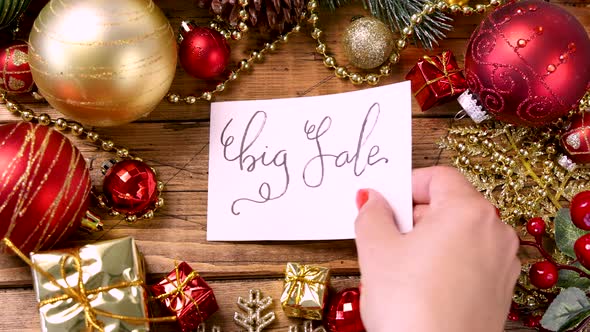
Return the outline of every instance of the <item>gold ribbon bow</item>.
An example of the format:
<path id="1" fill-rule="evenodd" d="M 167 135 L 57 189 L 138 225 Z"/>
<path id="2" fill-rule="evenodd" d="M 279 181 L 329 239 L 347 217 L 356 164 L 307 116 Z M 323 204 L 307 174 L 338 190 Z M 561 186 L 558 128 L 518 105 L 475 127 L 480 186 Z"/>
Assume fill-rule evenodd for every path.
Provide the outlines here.
<path id="1" fill-rule="evenodd" d="M 320 267 L 305 265 L 298 265 L 290 264 L 289 266 L 293 271 L 289 271 L 285 278 L 285 283 L 292 283 L 287 294 L 286 301 L 287 301 L 293 297 L 293 293 L 297 290 L 297 293 L 295 297 L 295 304 L 299 305 L 305 293 L 305 287 L 301 286 L 297 287 L 298 284 L 302 284 L 311 288 L 317 288 L 318 285 L 325 285 L 327 277 L 325 269 Z"/>
<path id="2" fill-rule="evenodd" d="M 83 275 L 81 259 L 77 252 L 68 254 L 62 258 L 60 265 L 60 273 L 67 287 L 62 286 L 53 275 L 44 270 L 27 257 L 8 239 L 4 237 L 3 242 L 8 247 L 27 264 L 33 269 L 42 275 L 54 285 L 61 290 L 64 294 L 51 298 L 40 301 L 38 305 L 40 307 L 69 299 L 73 299 L 77 303 L 84 308 L 85 320 L 87 332 L 95 329 L 101 332 L 104 332 L 104 323 L 97 318 L 98 315 L 126 321 L 133 323 L 160 322 L 168 322 L 177 320 L 175 316 L 154 318 L 135 317 L 119 315 L 92 307 L 89 296 L 114 289 L 136 286 L 144 286 L 144 281 L 140 279 L 128 282 L 124 282 L 89 290 L 86 289 L 83 281 Z M 75 287 L 70 286 L 66 280 L 67 275 L 66 270 L 68 258 L 72 258 L 74 267 L 78 274 L 78 281 Z"/>
<path id="3" fill-rule="evenodd" d="M 200 310 L 198 304 L 195 299 L 185 293 L 184 294 L 184 289 L 191 281 L 200 275 L 195 271 L 193 271 L 186 276 L 180 283 L 181 277 L 178 263 L 175 265 L 176 282 L 170 279 L 166 275 L 166 279 L 168 282 L 176 287 L 175 289 L 163 294 L 156 296 L 155 299 L 161 300 L 170 298 L 170 302 L 174 302 L 180 297 L 183 304 L 188 300 L 193 303 L 201 320 L 204 320 Z M 177 312 L 177 309 L 171 309 L 176 312 Z"/>
<path id="4" fill-rule="evenodd" d="M 440 62 L 440 66 L 437 61 L 433 60 L 429 55 L 424 55 L 422 59 L 434 66 L 442 72 L 444 76 L 437 77 L 433 79 L 429 80 L 419 89 L 413 94 L 416 96 L 425 88 L 429 85 L 444 79 L 448 79 L 451 90 L 452 96 L 455 92 L 453 84 L 449 76 L 462 71 L 458 68 L 449 71 L 447 67 L 450 62 L 451 52 L 446 51 L 439 55 L 435 56 Z"/>

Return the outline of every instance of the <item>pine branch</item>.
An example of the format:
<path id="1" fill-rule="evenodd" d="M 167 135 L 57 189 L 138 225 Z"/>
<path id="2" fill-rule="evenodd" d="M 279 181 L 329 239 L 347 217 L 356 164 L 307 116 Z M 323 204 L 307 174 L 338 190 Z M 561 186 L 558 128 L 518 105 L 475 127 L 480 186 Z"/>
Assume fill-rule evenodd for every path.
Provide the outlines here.
<path id="1" fill-rule="evenodd" d="M 423 6 L 427 2 L 431 2 L 428 0 L 362 0 L 364 4 L 370 11 L 375 16 L 390 25 L 392 30 L 400 32 L 405 26 L 409 25 L 411 16 L 421 11 Z M 438 45 L 438 41 L 444 38 L 447 31 L 451 30 L 452 25 L 448 24 L 453 20 L 449 16 L 439 11 L 432 15 L 424 17 L 424 22 L 416 26 L 414 30 L 414 36 L 420 43 L 422 47 L 429 50 Z M 320 3 L 324 6 L 334 10 L 338 7 L 355 0 L 320 0 Z"/>

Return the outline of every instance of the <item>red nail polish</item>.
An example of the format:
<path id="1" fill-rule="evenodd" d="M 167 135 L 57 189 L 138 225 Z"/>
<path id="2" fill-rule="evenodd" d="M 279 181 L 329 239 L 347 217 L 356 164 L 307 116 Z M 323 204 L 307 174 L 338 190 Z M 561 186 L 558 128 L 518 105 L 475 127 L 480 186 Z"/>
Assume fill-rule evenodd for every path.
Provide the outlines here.
<path id="1" fill-rule="evenodd" d="M 369 198 L 369 190 L 365 189 L 362 189 L 358 191 L 356 197 L 356 204 L 358 209 L 360 210 L 368 200 Z"/>

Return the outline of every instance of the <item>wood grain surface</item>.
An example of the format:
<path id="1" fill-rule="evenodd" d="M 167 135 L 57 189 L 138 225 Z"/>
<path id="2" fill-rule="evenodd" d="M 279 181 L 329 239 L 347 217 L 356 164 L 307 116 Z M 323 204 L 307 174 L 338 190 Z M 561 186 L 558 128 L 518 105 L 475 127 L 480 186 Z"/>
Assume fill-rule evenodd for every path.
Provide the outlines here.
<path id="1" fill-rule="evenodd" d="M 238 331 L 232 320 L 237 296 L 247 296 L 249 289 L 256 288 L 275 299 L 274 308 L 278 319 L 268 331 L 287 331 L 289 325 L 297 323 L 284 317 L 278 301 L 281 291 L 285 265 L 289 261 L 320 264 L 331 268 L 334 276 L 332 284 L 334 289 L 357 286 L 359 273 L 354 241 L 269 242 L 235 243 L 206 241 L 206 216 L 208 163 L 209 103 L 200 102 L 194 105 L 162 103 L 150 115 L 134 123 L 115 128 L 96 128 L 97 132 L 128 148 L 155 168 L 166 187 L 163 194 L 166 204 L 153 220 L 130 225 L 121 220 L 104 215 L 105 231 L 92 234 L 78 232 L 62 246 L 67 247 L 125 236 L 133 236 L 146 258 L 149 282 L 154 282 L 173 268 L 174 261 L 186 260 L 209 281 L 215 292 L 221 308 L 209 323 L 220 325 L 224 331 Z M 217 100 L 231 100 L 264 99 L 320 95 L 363 89 L 337 78 L 322 65 L 321 57 L 314 52 L 315 44 L 309 36 L 309 29 L 305 28 L 258 65 L 251 72 L 240 76 Z M 0 331 L 39 331 L 39 318 L 32 288 L 30 270 L 16 256 L 0 256 L 0 325 Z M 436 142 L 445 135 L 459 109 L 456 102 L 422 113 L 414 101 L 413 106 L 413 168 L 450 163 L 449 155 L 438 149 Z M 345 65 L 339 41 L 342 33 L 352 16 L 367 14 L 360 3 L 345 6 L 334 12 L 322 11 L 320 25 L 324 28 L 328 49 Z M 481 15 L 468 17 L 455 17 L 454 28 L 441 43 L 439 48 L 427 54 L 435 54 L 444 49 L 452 50 L 462 65 L 464 52 L 469 35 L 481 20 Z M 211 17 L 207 10 L 198 9 L 194 1 L 178 0 L 156 1 L 176 28 L 182 20 L 192 19 L 204 25 Z M 94 184 L 100 188 L 100 165 L 112 156 L 89 143 L 72 138 L 91 166 Z M 415 46 L 404 52 L 400 63 L 383 83 L 401 82 L 409 70 L 426 51 Z M 262 35 L 250 32 L 243 42 L 232 43 L 232 58 L 236 63 L 268 40 Z M 180 94 L 197 93 L 208 85 L 187 76 L 180 67 L 171 90 Z M 590 5 L 584 0 L 558 1 L 567 7 L 590 30 Z M 57 115 L 55 111 L 27 96 L 17 98 L 37 111 Z M 506 331 L 530 331 L 517 322 L 507 322 Z M 176 331 L 175 325 L 153 325 L 153 331 Z M 1 106 L 0 123 L 15 121 Z M 484 311 L 486 299 L 481 299 Z M 152 306 L 156 314 L 161 310 Z"/>

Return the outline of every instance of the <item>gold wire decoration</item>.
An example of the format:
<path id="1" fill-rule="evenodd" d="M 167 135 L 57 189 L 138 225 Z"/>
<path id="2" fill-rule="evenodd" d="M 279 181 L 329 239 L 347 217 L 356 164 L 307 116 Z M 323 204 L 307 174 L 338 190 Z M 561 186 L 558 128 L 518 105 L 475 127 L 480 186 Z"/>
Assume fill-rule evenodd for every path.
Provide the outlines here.
<path id="1" fill-rule="evenodd" d="M 564 122 L 560 120 L 550 126 L 539 128 L 519 127 L 498 122 L 491 122 L 477 126 L 454 126 L 449 129 L 448 135 L 439 142 L 440 147 L 451 152 L 452 162 L 485 197 L 499 209 L 503 221 L 514 227 L 521 226 L 531 217 L 542 217 L 546 220 L 555 216 L 556 212 L 570 201 L 574 195 L 581 191 L 590 189 L 590 169 L 579 166 L 572 170 L 567 170 L 557 162 L 560 157 L 559 134 Z M 581 101 L 578 108 L 584 111 L 590 104 L 590 92 Z M 547 233 L 553 234 L 551 222 Z"/>

